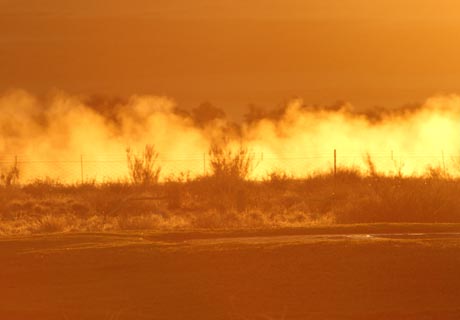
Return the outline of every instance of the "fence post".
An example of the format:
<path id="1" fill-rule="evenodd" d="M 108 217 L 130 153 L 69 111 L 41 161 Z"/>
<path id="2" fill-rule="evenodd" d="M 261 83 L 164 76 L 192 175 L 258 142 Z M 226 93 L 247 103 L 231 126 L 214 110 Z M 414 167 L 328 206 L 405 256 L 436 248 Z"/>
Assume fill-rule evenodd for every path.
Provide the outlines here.
<path id="1" fill-rule="evenodd" d="M 81 184 L 85 183 L 84 182 L 83 164 L 83 156 L 81 153 L 80 160 L 81 178 Z"/>
<path id="2" fill-rule="evenodd" d="M 334 150 L 334 178 L 336 177 L 337 171 L 337 153 L 335 148 Z"/>
<path id="3" fill-rule="evenodd" d="M 444 150 L 442 150 L 442 161 L 444 174 L 446 174 L 446 168 L 445 159 Z"/>
<path id="4" fill-rule="evenodd" d="M 203 172 L 206 177 L 206 153 L 203 153 Z"/>

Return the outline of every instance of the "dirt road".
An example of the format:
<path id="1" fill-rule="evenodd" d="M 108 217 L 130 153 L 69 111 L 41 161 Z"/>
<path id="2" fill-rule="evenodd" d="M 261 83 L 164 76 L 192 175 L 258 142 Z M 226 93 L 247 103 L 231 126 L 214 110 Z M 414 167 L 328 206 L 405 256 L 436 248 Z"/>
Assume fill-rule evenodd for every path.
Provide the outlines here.
<path id="1" fill-rule="evenodd" d="M 282 235 L 180 236 L 137 234 L 71 234 L 0 240 L 0 319 L 248 319 L 460 319 L 460 239 L 455 232 L 430 234 L 418 233 L 393 235 L 387 234 Z"/>

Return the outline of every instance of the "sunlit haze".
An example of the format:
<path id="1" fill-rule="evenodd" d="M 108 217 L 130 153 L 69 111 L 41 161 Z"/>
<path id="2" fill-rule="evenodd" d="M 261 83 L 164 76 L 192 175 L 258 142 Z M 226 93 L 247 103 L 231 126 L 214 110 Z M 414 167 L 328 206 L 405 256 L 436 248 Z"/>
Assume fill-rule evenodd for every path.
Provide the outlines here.
<path id="1" fill-rule="evenodd" d="M 178 320 L 460 320 L 460 1 L 450 0 L 0 0 L 0 320 L 126 320 L 149 319 Z"/>
<path id="2" fill-rule="evenodd" d="M 125 151 L 129 147 L 135 152 L 141 153 L 145 145 L 154 145 L 160 156 L 163 179 L 185 174 L 193 177 L 202 176 L 210 172 L 208 153 L 212 145 L 218 144 L 232 151 L 244 146 L 254 159 L 252 178 L 263 179 L 274 173 L 285 173 L 294 177 L 305 177 L 313 174 L 331 172 L 334 162 L 333 153 L 336 149 L 336 162 L 340 167 L 358 170 L 366 174 L 369 169 L 369 160 L 373 162 L 377 171 L 386 175 L 424 175 L 431 169 L 440 169 L 458 177 L 460 173 L 460 138 L 458 124 L 460 120 L 460 97 L 452 95 L 431 98 L 419 106 L 388 111 L 380 110 L 373 113 L 361 113 L 354 110 L 352 105 L 344 104 L 328 107 L 312 107 L 299 100 L 294 100 L 272 113 L 258 113 L 254 109 L 246 115 L 246 121 L 238 125 L 221 118 L 200 120 L 210 112 L 205 109 L 194 109 L 194 113 L 184 113 L 169 98 L 150 96 L 134 96 L 125 101 L 93 101 L 85 102 L 78 98 L 61 93 L 42 101 L 24 91 L 13 91 L 0 98 L 0 149 L 4 166 L 10 165 L 17 159 L 22 169 L 22 178 L 26 181 L 48 177 L 64 182 L 74 182 L 82 179 L 99 181 L 122 180 L 128 176 Z"/>

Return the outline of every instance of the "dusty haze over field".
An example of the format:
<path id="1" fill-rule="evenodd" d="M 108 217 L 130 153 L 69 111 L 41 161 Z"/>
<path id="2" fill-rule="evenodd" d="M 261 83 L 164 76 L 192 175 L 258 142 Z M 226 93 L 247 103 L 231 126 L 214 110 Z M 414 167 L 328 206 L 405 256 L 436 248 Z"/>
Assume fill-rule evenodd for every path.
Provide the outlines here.
<path id="1" fill-rule="evenodd" d="M 39 161 L 40 165 L 23 164 L 23 176 L 49 175 L 65 179 L 83 176 L 78 163 L 82 154 L 93 166 L 85 171 L 87 178 L 126 177 L 125 148 L 130 147 L 140 150 L 147 144 L 154 144 L 162 156 L 175 161 L 163 174 L 191 171 L 194 175 L 206 173 L 206 154 L 211 144 L 225 137 L 233 145 L 243 144 L 258 155 L 257 175 L 263 175 L 280 169 L 296 175 L 332 169 L 332 149 L 339 149 L 340 166 L 356 166 L 367 171 L 365 156 L 370 153 L 381 171 L 388 173 L 421 174 L 430 166 L 449 170 L 453 175 L 458 171 L 459 137 L 459 106 L 460 46 L 456 40 L 460 30 L 460 5 L 452 1 L 363 1 L 353 0 L 299 1 L 295 0 L 239 1 L 125 1 L 121 0 L 65 1 L 0 0 L 0 152 L 5 162 L 16 156 L 25 161 Z M 223 110 L 213 121 L 198 122 L 193 110 L 205 100 Z M 242 121 L 250 109 L 251 121 L 235 126 L 231 121 Z M 59 169 L 55 161 L 72 163 L 72 169 Z M 88 98 L 95 94 L 105 97 L 95 101 Z"/>
<path id="2" fill-rule="evenodd" d="M 459 174 L 459 160 L 460 138 L 458 124 L 460 120 L 460 96 L 441 96 L 430 99 L 418 107 L 365 114 L 354 111 L 352 105 L 346 104 L 329 107 L 312 107 L 299 100 L 294 100 L 283 108 L 270 113 L 248 113 L 248 120 L 238 126 L 222 117 L 200 121 L 209 111 L 185 113 L 176 107 L 174 101 L 165 97 L 145 96 L 134 96 L 125 101 L 113 101 L 108 105 L 95 104 L 80 97 L 59 93 L 45 100 L 41 100 L 23 91 L 14 91 L 0 97 L 0 151 L 3 162 L 17 154 L 27 179 L 47 176 L 67 181 L 80 179 L 79 160 L 82 154 L 93 168 L 85 170 L 87 179 L 122 179 L 128 177 L 124 152 L 128 146 L 140 152 L 145 145 L 153 144 L 159 153 L 163 165 L 168 165 L 163 172 L 163 177 L 189 171 L 193 176 L 202 175 L 208 151 L 212 145 L 217 144 L 235 150 L 241 145 L 254 154 L 255 176 L 262 177 L 276 171 L 285 172 L 299 177 L 318 172 L 326 172 L 332 169 L 332 150 L 338 149 L 340 167 L 356 167 L 364 172 L 370 169 L 365 155 L 370 154 L 380 173 L 388 174 L 423 175 L 429 167 L 440 168 L 455 175 Z"/>
<path id="3" fill-rule="evenodd" d="M 107 319 L 287 319 L 329 320 L 460 319 L 460 1 L 450 0 L 0 0 L 0 320 Z"/>

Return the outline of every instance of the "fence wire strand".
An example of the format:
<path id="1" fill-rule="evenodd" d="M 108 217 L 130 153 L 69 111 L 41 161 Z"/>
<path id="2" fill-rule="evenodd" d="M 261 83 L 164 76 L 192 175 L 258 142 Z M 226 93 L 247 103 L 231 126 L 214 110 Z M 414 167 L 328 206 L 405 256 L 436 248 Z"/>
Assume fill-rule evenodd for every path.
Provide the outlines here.
<path id="1" fill-rule="evenodd" d="M 404 168 L 407 172 L 424 170 L 430 167 L 445 170 L 458 170 L 460 166 L 460 155 L 441 152 L 434 154 L 399 153 L 391 151 L 370 153 L 364 152 L 349 152 L 337 150 L 337 158 L 334 160 L 334 154 L 332 149 L 331 152 L 307 153 L 284 153 L 279 155 L 274 153 L 249 153 L 253 161 L 255 175 L 266 175 L 272 172 L 278 172 L 296 176 L 305 176 L 316 171 L 332 170 L 335 160 L 338 168 L 357 168 L 366 169 L 369 159 L 378 171 L 389 173 L 396 173 Z M 25 155 L 8 155 L 2 154 L 0 158 L 0 173 L 4 172 L 16 164 L 19 169 L 22 183 L 40 179 L 49 178 L 63 182 L 108 181 L 114 181 L 129 180 L 129 174 L 126 154 L 116 154 L 82 155 L 57 159 L 45 159 L 35 158 Z M 182 174 L 194 176 L 206 175 L 212 172 L 210 165 L 210 157 L 207 152 L 191 154 L 159 154 L 156 165 L 161 168 L 161 174 L 163 178 L 178 176 Z"/>

